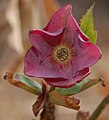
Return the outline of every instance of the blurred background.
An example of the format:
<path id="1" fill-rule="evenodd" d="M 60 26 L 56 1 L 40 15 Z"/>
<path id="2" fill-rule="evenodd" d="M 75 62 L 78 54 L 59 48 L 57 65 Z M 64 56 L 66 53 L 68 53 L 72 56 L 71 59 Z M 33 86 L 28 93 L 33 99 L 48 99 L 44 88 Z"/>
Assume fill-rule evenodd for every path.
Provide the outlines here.
<path id="1" fill-rule="evenodd" d="M 71 3 L 73 6 L 73 14 L 78 22 L 79 22 L 83 14 L 85 14 L 86 10 L 95 2 L 94 16 L 95 28 L 98 32 L 97 44 L 100 48 L 102 51 L 103 55 L 102 59 L 92 68 L 91 78 L 103 78 L 105 82 L 106 86 L 105 88 L 100 84 L 97 85 L 92 88 L 91 88 L 80 94 L 79 94 L 75 96 L 81 100 L 81 110 L 86 111 L 92 113 L 94 110 L 105 96 L 109 93 L 109 0 L 0 0 L 0 120 L 34 120 L 39 120 L 39 117 L 35 118 L 32 112 L 32 105 L 36 99 L 36 96 L 33 95 L 25 91 L 15 87 L 11 85 L 6 81 L 3 80 L 3 75 L 8 71 L 18 72 L 23 73 L 23 62 L 24 56 L 26 52 L 30 47 L 31 46 L 28 35 L 28 31 L 32 29 L 34 29 L 43 28 L 46 24 L 52 15 L 57 9 L 66 4 Z M 55 114 L 56 114 L 56 120 L 75 120 L 75 117 L 77 112 L 73 110 L 69 110 L 65 108 L 57 106 Z M 99 118 L 98 120 L 109 120 L 109 105 L 103 112 Z"/>

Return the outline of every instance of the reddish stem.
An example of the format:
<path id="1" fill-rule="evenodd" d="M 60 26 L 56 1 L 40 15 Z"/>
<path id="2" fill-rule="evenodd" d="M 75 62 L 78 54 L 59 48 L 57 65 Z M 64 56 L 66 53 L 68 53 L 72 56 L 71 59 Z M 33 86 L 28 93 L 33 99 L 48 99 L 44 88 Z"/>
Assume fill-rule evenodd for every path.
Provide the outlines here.
<path id="1" fill-rule="evenodd" d="M 43 111 L 42 111 L 40 120 L 55 120 L 55 117 L 54 113 L 55 109 L 55 105 L 52 103 L 51 103 L 47 100 L 44 106 Z"/>

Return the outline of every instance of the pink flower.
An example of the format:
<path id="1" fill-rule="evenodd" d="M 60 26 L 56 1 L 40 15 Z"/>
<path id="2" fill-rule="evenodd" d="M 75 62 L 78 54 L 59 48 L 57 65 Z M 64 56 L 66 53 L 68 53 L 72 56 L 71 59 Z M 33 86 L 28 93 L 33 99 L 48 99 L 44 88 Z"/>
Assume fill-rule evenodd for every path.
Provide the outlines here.
<path id="1" fill-rule="evenodd" d="M 51 19 L 47 25 L 43 30 L 32 30 L 29 32 L 29 36 L 32 44 L 32 46 L 28 51 L 25 57 L 24 69 L 24 73 L 29 76 L 32 76 L 42 78 L 49 84 L 54 86 L 63 87 L 70 87 L 76 83 L 79 82 L 85 78 L 90 72 L 90 67 L 98 61 L 101 57 L 101 53 L 98 47 L 89 41 L 89 39 L 81 30 L 75 19 L 71 14 L 72 7 L 71 5 L 67 5 L 56 12 Z"/>

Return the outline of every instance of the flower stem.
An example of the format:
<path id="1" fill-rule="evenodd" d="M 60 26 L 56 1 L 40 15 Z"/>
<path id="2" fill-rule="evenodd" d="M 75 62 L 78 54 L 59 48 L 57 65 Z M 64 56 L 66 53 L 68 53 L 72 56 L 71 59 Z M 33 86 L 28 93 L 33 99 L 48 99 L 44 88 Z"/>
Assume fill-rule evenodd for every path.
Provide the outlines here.
<path id="1" fill-rule="evenodd" d="M 92 114 L 89 118 L 88 120 L 97 120 L 97 119 L 101 113 L 105 108 L 109 102 L 109 93 L 103 100 L 100 104 Z"/>
<path id="2" fill-rule="evenodd" d="M 54 113 L 55 109 L 55 105 L 48 100 L 47 100 L 43 109 L 43 111 L 42 111 L 40 120 L 55 120 L 55 116 Z"/>

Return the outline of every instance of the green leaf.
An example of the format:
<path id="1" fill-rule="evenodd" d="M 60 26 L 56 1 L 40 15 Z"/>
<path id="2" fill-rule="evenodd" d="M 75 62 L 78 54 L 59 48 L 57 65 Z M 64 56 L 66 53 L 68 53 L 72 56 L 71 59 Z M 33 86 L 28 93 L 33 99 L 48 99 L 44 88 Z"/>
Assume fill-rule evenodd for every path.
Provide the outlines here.
<path id="1" fill-rule="evenodd" d="M 94 3 L 87 11 L 86 13 L 82 18 L 80 22 L 80 27 L 85 34 L 89 37 L 90 41 L 91 42 L 95 44 L 96 44 L 97 35 L 97 31 L 94 30 L 94 24 L 93 15 Z"/>
<path id="2" fill-rule="evenodd" d="M 7 81 L 15 86 L 23 89 L 34 94 L 35 94 L 39 95 L 42 91 L 42 87 L 37 81 L 33 80 L 32 80 L 29 78 L 28 78 L 25 76 L 21 74 L 14 74 L 10 72 L 7 72 L 4 77 L 5 80 L 9 80 Z"/>
<path id="3" fill-rule="evenodd" d="M 57 88 L 54 90 L 60 93 L 60 94 L 68 96 L 76 94 L 84 90 L 85 90 L 90 87 L 100 82 L 101 81 L 103 80 L 100 79 L 86 79 L 82 81 L 81 82 L 74 85 L 73 87 L 69 88 Z"/>

